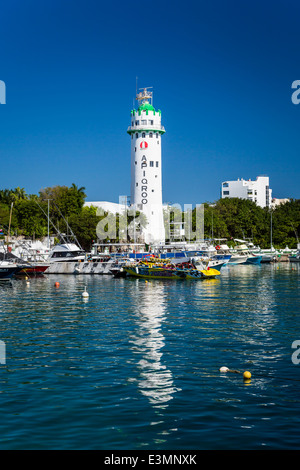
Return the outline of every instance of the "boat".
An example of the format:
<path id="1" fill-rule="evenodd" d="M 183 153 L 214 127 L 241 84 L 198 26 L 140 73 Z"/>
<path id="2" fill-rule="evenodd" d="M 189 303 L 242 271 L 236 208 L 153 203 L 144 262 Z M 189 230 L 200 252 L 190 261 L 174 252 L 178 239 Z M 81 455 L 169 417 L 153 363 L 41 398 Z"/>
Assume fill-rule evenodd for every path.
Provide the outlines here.
<path id="1" fill-rule="evenodd" d="M 34 276 L 42 275 L 46 271 L 50 264 L 44 260 L 48 256 L 47 249 L 45 252 L 45 246 L 42 242 L 38 241 L 33 242 L 30 240 L 11 240 L 8 247 L 5 255 L 5 259 L 19 264 L 23 264 L 24 268 L 17 275 L 24 275 Z"/>
<path id="2" fill-rule="evenodd" d="M 87 255 L 84 261 L 80 261 L 76 263 L 74 270 L 74 274 L 91 274 L 112 275 L 121 268 L 122 264 L 122 259 L 120 259 L 110 255 L 103 254 L 98 256 Z"/>
<path id="3" fill-rule="evenodd" d="M 74 243 L 64 243 L 55 245 L 50 252 L 48 260 L 49 266 L 45 272 L 48 274 L 75 274 L 75 269 L 76 263 L 86 261 L 86 256 L 85 252 Z"/>
<path id="4" fill-rule="evenodd" d="M 0 261 L 0 280 L 2 281 L 11 280 L 13 277 L 15 275 L 22 271 L 22 270 L 24 266 L 23 265 L 19 265 L 10 261 L 9 261 L 3 260 L 5 261 Z"/>
<path id="5" fill-rule="evenodd" d="M 262 255 L 258 254 L 254 254 L 251 250 L 250 247 L 254 245 L 251 244 L 246 242 L 245 240 L 236 239 L 234 240 L 240 244 L 234 247 L 235 252 L 240 256 L 246 256 L 246 259 L 245 263 L 248 264 L 260 264 L 262 259 Z"/>
<path id="6" fill-rule="evenodd" d="M 263 249 L 257 248 L 252 251 L 252 252 L 254 255 L 258 255 L 262 257 L 261 259 L 261 263 L 266 263 L 277 262 L 278 258 L 278 252 L 272 245 L 272 248 L 270 249 Z"/>
<path id="7" fill-rule="evenodd" d="M 132 263 L 128 265 L 124 265 L 123 270 L 130 276 L 141 278 L 152 279 L 211 279 L 221 275 L 219 271 L 205 266 L 201 263 L 199 261 L 194 265 L 190 263 L 172 263 L 170 259 L 161 260 L 158 258 L 150 258 L 147 260 L 143 260 L 137 263 Z"/>
<path id="8" fill-rule="evenodd" d="M 228 245 L 226 244 L 216 245 L 216 249 L 219 255 L 227 255 L 228 257 L 227 259 L 226 264 L 231 265 L 241 264 L 246 262 L 247 260 L 247 256 L 242 253 L 238 253 L 235 249 L 230 249 Z"/>
<path id="9" fill-rule="evenodd" d="M 297 251 L 289 256 L 289 261 L 293 263 L 298 262 L 300 262 L 300 245 L 298 242 L 297 247 Z"/>

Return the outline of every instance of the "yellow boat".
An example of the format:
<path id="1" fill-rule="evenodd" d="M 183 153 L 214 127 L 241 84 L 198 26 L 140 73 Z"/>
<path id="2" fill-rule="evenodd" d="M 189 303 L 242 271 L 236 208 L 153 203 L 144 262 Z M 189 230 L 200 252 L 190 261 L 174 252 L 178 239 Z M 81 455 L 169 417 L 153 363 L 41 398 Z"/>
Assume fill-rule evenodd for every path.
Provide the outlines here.
<path id="1" fill-rule="evenodd" d="M 206 268 L 202 265 L 197 268 L 191 265 L 184 267 L 180 267 L 173 264 L 168 260 L 159 260 L 155 258 L 143 260 L 137 264 L 125 265 L 122 269 L 130 276 L 149 279 L 151 278 L 160 279 L 214 279 L 221 274 L 218 270 L 211 268 L 203 269 Z"/>

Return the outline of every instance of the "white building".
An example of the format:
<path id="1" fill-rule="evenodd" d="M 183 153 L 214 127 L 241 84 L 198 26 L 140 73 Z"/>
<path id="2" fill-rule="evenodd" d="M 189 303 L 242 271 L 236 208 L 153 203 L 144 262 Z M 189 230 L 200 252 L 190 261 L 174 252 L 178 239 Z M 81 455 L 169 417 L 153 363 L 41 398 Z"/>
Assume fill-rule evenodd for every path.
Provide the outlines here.
<path id="1" fill-rule="evenodd" d="M 269 186 L 269 177 L 265 176 L 258 176 L 255 181 L 250 180 L 239 179 L 235 181 L 226 181 L 222 183 L 221 194 L 222 198 L 230 197 L 230 198 L 234 197 L 251 200 L 261 207 L 271 207 L 272 197 L 272 191 Z"/>
<path id="2" fill-rule="evenodd" d="M 146 87 L 136 98 L 139 104 L 138 109 L 131 110 L 131 124 L 127 131 L 131 138 L 131 204 L 136 210 L 143 211 L 148 221 L 148 226 L 144 229 L 145 243 L 164 243 L 165 239 L 165 232 L 163 216 L 162 191 L 162 167 L 161 144 L 161 136 L 165 133 L 165 129 L 161 124 L 161 111 L 154 108 L 152 104 L 152 93 Z"/>
<path id="3" fill-rule="evenodd" d="M 281 199 L 277 198 L 273 198 L 271 203 L 271 207 L 274 209 L 279 206 L 279 205 L 284 204 L 291 201 L 289 200 L 291 199 L 285 198 Z"/>
<path id="4" fill-rule="evenodd" d="M 87 202 L 83 205 L 88 207 L 92 206 L 98 209 L 99 208 L 103 209 L 104 212 L 109 212 L 115 215 L 117 213 L 123 213 L 121 212 L 125 210 L 124 205 L 120 204 L 121 203 L 116 203 L 105 201 L 97 201 L 93 202 Z"/>

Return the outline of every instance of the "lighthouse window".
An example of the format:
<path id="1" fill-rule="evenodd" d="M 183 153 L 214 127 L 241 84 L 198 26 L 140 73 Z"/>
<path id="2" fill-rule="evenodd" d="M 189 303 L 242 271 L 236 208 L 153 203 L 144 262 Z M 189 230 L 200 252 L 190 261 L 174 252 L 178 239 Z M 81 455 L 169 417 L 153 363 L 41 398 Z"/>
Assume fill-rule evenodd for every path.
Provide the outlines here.
<path id="1" fill-rule="evenodd" d="M 154 162 L 152 161 L 150 161 L 150 167 L 154 167 Z"/>
<path id="2" fill-rule="evenodd" d="M 136 187 L 138 187 L 138 183 L 136 183 Z"/>
<path id="3" fill-rule="evenodd" d="M 139 125 L 139 121 L 137 119 L 136 123 L 137 127 Z"/>
<path id="4" fill-rule="evenodd" d="M 136 135 L 136 138 L 138 138 L 138 133 L 134 134 Z"/>
<path id="5" fill-rule="evenodd" d="M 135 161 L 135 165 L 137 165 L 137 161 Z"/>
<path id="6" fill-rule="evenodd" d="M 152 138 L 153 137 L 153 133 L 149 133 L 149 137 Z"/>
<path id="7" fill-rule="evenodd" d="M 143 120 L 141 121 L 142 125 L 146 125 L 147 124 L 147 120 Z"/>
<path id="8" fill-rule="evenodd" d="M 157 132 L 156 134 L 156 138 L 158 139 L 158 135 L 159 136 Z"/>
<path id="9" fill-rule="evenodd" d="M 142 138 L 145 138 L 146 137 L 145 133 L 142 133 Z"/>
<path id="10" fill-rule="evenodd" d="M 153 119 L 152 121 L 151 119 L 149 122 L 150 125 L 153 125 L 154 123 Z"/>
<path id="11" fill-rule="evenodd" d="M 156 162 L 156 167 L 160 166 L 159 165 L 159 162 L 157 160 Z"/>

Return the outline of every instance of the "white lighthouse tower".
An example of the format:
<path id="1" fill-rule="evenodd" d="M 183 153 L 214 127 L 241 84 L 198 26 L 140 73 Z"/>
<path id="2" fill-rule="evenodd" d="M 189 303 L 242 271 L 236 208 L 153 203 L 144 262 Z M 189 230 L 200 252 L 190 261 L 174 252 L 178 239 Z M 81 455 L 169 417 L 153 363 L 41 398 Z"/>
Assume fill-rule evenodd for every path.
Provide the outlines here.
<path id="1" fill-rule="evenodd" d="M 136 210 L 143 211 L 147 218 L 148 224 L 143 231 L 145 236 L 145 242 L 149 244 L 165 243 L 165 233 L 163 216 L 162 195 L 162 179 L 161 136 L 165 133 L 165 129 L 161 124 L 161 111 L 154 108 L 152 102 L 152 94 L 147 87 L 136 96 L 139 105 L 137 110 L 131 110 L 131 125 L 128 129 L 128 133 L 131 137 L 131 204 Z"/>

